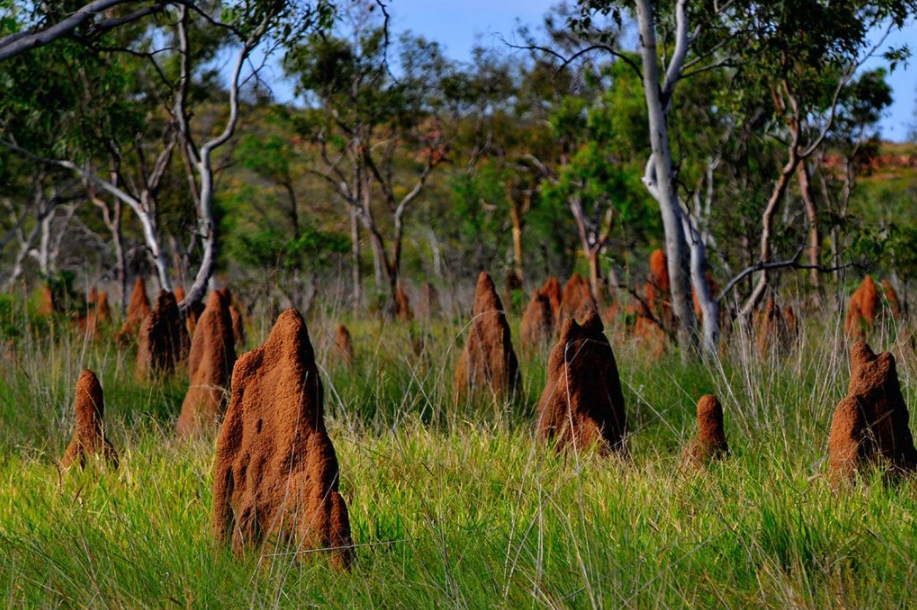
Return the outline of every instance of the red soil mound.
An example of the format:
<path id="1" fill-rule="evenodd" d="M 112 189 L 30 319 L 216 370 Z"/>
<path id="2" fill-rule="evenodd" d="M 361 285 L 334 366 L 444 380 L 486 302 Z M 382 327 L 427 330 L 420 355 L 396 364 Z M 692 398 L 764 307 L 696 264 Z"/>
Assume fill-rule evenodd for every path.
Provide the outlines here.
<path id="1" fill-rule="evenodd" d="M 473 319 L 469 330 L 466 344 L 456 369 L 454 383 L 456 398 L 459 400 L 465 396 L 466 391 L 473 393 L 480 391 L 490 392 L 499 397 L 511 395 L 519 383 L 519 368 L 503 306 L 490 275 L 486 272 L 481 272 L 478 280 L 473 311 Z"/>
<path id="2" fill-rule="evenodd" d="M 846 397 L 837 405 L 832 422 L 829 444 L 829 473 L 834 481 L 841 481 L 853 477 L 859 468 L 870 464 L 881 463 L 895 471 L 912 470 L 917 464 L 917 453 L 909 427 L 909 413 L 900 388 L 894 356 L 887 352 L 876 355 L 864 341 L 858 341 L 851 351 L 851 376 Z"/>
<path id="3" fill-rule="evenodd" d="M 399 278 L 396 285 L 394 307 L 395 315 L 399 320 L 406 321 L 411 321 L 414 317 L 409 298 L 405 289 L 404 285 Z"/>
<path id="4" fill-rule="evenodd" d="M 719 401 L 714 395 L 703 395 L 697 404 L 697 414 L 698 432 L 696 438 L 685 448 L 685 459 L 692 466 L 699 467 L 711 461 L 719 459 L 728 455 L 729 451 L 724 429 L 723 410 Z"/>
<path id="5" fill-rule="evenodd" d="M 246 340 L 246 333 L 243 318 L 239 311 L 234 305 L 230 305 L 229 310 L 231 317 L 235 344 L 241 346 L 245 344 Z"/>
<path id="6" fill-rule="evenodd" d="M 74 408 L 76 415 L 76 432 L 63 457 L 62 465 L 65 469 L 78 462 L 81 468 L 85 467 L 88 456 L 97 455 L 116 468 L 118 464 L 118 454 L 105 436 L 102 424 L 104 408 L 103 390 L 95 374 L 86 368 L 81 374 L 77 384 Z"/>
<path id="7" fill-rule="evenodd" d="M 880 304 L 879 292 L 871 276 L 867 275 L 859 287 L 854 293 L 851 298 L 845 322 L 845 331 L 848 337 L 864 339 L 875 323 Z"/>
<path id="8" fill-rule="evenodd" d="M 182 405 L 181 413 L 177 423 L 177 433 L 182 436 L 195 434 L 208 425 L 216 423 L 225 410 L 226 394 L 236 357 L 231 317 L 225 294 L 220 291 L 214 291 L 209 295 L 207 306 L 200 319 L 190 347 L 189 362 L 190 384 Z"/>
<path id="9" fill-rule="evenodd" d="M 533 295 L 522 317 L 522 341 L 524 345 L 535 346 L 540 345 L 552 339 L 554 335 L 554 319 L 550 299 L 541 290 L 537 290 Z"/>
<path id="10" fill-rule="evenodd" d="M 553 317 L 554 320 L 559 322 L 561 318 L 562 293 L 560 284 L 557 278 L 553 276 L 549 276 L 545 281 L 540 290 L 550 301 Z"/>
<path id="11" fill-rule="evenodd" d="M 98 295 L 95 301 L 95 308 L 96 318 L 99 323 L 107 323 L 111 321 L 111 310 L 109 305 L 107 292 L 103 291 L 98 293 Z"/>
<path id="12" fill-rule="evenodd" d="M 335 355 L 348 365 L 352 365 L 354 357 L 354 351 L 351 333 L 345 325 L 339 324 L 336 329 L 334 339 L 334 345 Z"/>
<path id="13" fill-rule="evenodd" d="M 189 357 L 190 339 L 185 327 L 182 323 L 176 300 L 172 293 L 160 289 L 156 308 L 144 319 L 139 332 L 136 371 L 139 377 L 154 377 L 173 374 L 176 370 L 177 366 Z"/>
<path id="14" fill-rule="evenodd" d="M 757 346 L 759 355 L 764 356 L 775 350 L 780 354 L 787 354 L 795 347 L 798 337 L 798 331 L 796 317 L 792 307 L 788 306 L 781 308 L 771 297 L 767 302 L 764 310 L 756 315 L 757 333 Z"/>
<path id="15" fill-rule="evenodd" d="M 144 319 L 150 314 L 151 310 L 150 304 L 147 296 L 145 282 L 143 277 L 138 277 L 135 283 L 131 296 L 128 308 L 127 317 L 123 325 L 116 338 L 122 344 L 131 342 L 136 335 Z"/>
<path id="16" fill-rule="evenodd" d="M 87 306 L 91 307 L 91 306 L 95 305 L 98 299 L 98 291 L 96 286 L 92 286 L 89 292 L 86 300 Z"/>
<path id="17" fill-rule="evenodd" d="M 538 435 L 544 441 L 554 440 L 558 451 L 572 447 L 579 451 L 596 444 L 603 454 L 616 453 L 626 457 L 625 436 L 627 427 L 625 406 L 615 359 L 611 346 L 604 334 L 601 320 L 596 312 L 590 312 L 581 326 L 573 319 L 568 319 L 564 324 L 559 341 L 551 351 L 548 366 L 548 379 L 538 405 Z"/>
<path id="18" fill-rule="evenodd" d="M 49 286 L 45 285 L 42 290 L 40 296 L 39 308 L 38 313 L 42 316 L 50 316 L 54 314 L 57 309 L 57 304 L 53 292 Z"/>
<path id="19" fill-rule="evenodd" d="M 232 375 L 232 398 L 218 439 L 214 475 L 213 525 L 217 539 L 225 542 L 231 539 L 234 550 L 239 553 L 246 547 L 267 545 L 295 550 L 332 549 L 334 563 L 347 568 L 354 559 L 347 506 L 338 490 L 339 470 L 335 451 L 325 427 L 323 412 L 323 391 L 305 321 L 296 310 L 287 310 L 278 319 L 269 337 L 263 345 L 239 358 Z"/>
<path id="20" fill-rule="evenodd" d="M 572 277 L 565 284 L 563 289 L 561 305 L 561 321 L 569 318 L 582 319 L 589 313 L 597 310 L 597 305 L 591 293 L 591 289 L 587 280 L 578 273 L 574 273 Z"/>

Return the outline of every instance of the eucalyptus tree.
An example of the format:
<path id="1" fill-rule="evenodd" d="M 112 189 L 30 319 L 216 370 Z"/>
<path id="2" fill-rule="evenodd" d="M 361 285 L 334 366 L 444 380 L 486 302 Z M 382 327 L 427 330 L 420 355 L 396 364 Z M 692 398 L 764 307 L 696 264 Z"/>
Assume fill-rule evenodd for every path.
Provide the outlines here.
<path id="1" fill-rule="evenodd" d="M 323 180 L 348 208 L 352 224 L 353 254 L 353 303 L 360 303 L 359 228 L 367 231 L 372 249 L 377 290 L 386 290 L 393 304 L 401 269 L 406 215 L 424 191 L 434 171 L 448 161 L 456 117 L 449 114 L 439 85 L 452 67 L 442 55 L 437 44 L 406 34 L 401 37 L 396 50 L 389 47 L 386 27 L 363 14 L 351 14 L 352 37 L 311 36 L 291 50 L 284 63 L 287 74 L 296 80 L 297 92 L 310 103 L 299 118 L 298 132 L 308 141 L 314 161 L 309 171 Z"/>

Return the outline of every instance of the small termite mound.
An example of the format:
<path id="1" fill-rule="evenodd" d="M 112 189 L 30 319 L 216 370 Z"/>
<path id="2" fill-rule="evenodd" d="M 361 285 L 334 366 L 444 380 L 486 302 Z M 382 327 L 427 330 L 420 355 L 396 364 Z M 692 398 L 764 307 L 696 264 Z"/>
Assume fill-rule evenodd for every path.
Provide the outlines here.
<path id="1" fill-rule="evenodd" d="M 124 344 L 130 343 L 135 339 L 144 319 L 151 313 L 151 307 L 147 296 L 145 282 L 142 276 L 137 278 L 132 291 L 125 321 L 116 338 L 119 343 Z"/>
<path id="2" fill-rule="evenodd" d="M 876 286 L 871 276 L 867 275 L 861 284 L 851 297 L 845 322 L 845 332 L 849 338 L 854 339 L 864 340 L 875 325 L 880 305 L 880 297 Z"/>
<path id="3" fill-rule="evenodd" d="M 174 374 L 179 366 L 189 357 L 190 340 L 186 327 L 182 322 L 175 296 L 170 292 L 160 290 L 157 300 L 156 308 L 144 319 L 139 332 L 136 371 L 139 378 L 155 378 Z"/>
<path id="4" fill-rule="evenodd" d="M 481 272 L 477 283 L 472 320 L 469 328 L 467 341 L 455 371 L 454 384 L 455 397 L 457 401 L 480 392 L 498 398 L 503 398 L 514 394 L 520 380 L 518 360 L 513 347 L 510 330 L 501 301 L 491 277 L 487 272 Z"/>
<path id="5" fill-rule="evenodd" d="M 522 344 L 528 347 L 542 346 L 554 337 L 554 318 L 550 300 L 541 290 L 536 290 L 533 295 L 523 315 L 522 322 Z"/>
<path id="6" fill-rule="evenodd" d="M 562 294 L 561 309 L 561 320 L 565 320 L 569 318 L 580 320 L 584 319 L 587 314 L 591 312 L 597 311 L 597 305 L 593 297 L 589 283 L 583 276 L 578 273 L 574 273 L 564 286 Z"/>
<path id="7" fill-rule="evenodd" d="M 104 399 L 102 387 L 96 375 L 89 369 L 82 371 L 77 384 L 74 405 L 76 417 L 76 430 L 74 436 L 65 453 L 61 463 L 62 467 L 67 468 L 76 463 L 83 469 L 89 456 L 97 456 L 116 469 L 118 465 L 118 454 L 112 445 L 105 436 L 103 427 Z"/>
<path id="8" fill-rule="evenodd" d="M 217 444 L 214 483 L 213 528 L 218 541 L 231 543 L 236 553 L 259 548 L 297 551 L 296 557 L 316 556 L 310 550 L 328 550 L 335 565 L 347 568 L 354 559 L 347 505 L 338 490 L 340 476 L 335 450 L 326 430 L 323 411 L 323 389 L 305 322 L 296 310 L 287 310 L 279 317 L 264 345 L 240 357 L 233 371 L 231 399 Z"/>
<path id="9" fill-rule="evenodd" d="M 613 350 L 605 335 L 602 322 L 597 312 L 590 312 L 581 325 L 571 318 L 564 323 L 559 340 L 552 350 L 549 358 L 547 383 L 538 404 L 538 436 L 544 442 L 553 442 L 556 449 L 582 451 L 595 446 L 601 454 L 616 454 L 626 458 L 625 436 L 628 428 L 624 399 Z"/>
<path id="10" fill-rule="evenodd" d="M 894 355 L 887 352 L 876 355 L 864 341 L 858 341 L 852 349 L 850 358 L 851 374 L 847 396 L 838 403 L 833 416 L 829 442 L 829 477 L 836 483 L 853 479 L 862 468 L 877 465 L 885 467 L 892 473 L 912 471 L 917 465 L 917 453 L 909 427 L 909 413 L 899 383 Z"/>
<path id="11" fill-rule="evenodd" d="M 722 406 L 717 397 L 708 394 L 701 397 L 697 404 L 697 423 L 698 427 L 697 436 L 689 443 L 684 452 L 685 462 L 691 467 L 699 468 L 711 462 L 728 456 L 729 450 L 724 427 L 724 419 Z"/>
<path id="12" fill-rule="evenodd" d="M 190 383 L 177 424 L 177 433 L 181 436 L 193 435 L 206 428 L 215 426 L 223 414 L 226 403 L 226 394 L 236 357 L 231 317 L 225 295 L 220 291 L 212 291 L 205 309 L 200 318 L 192 341 L 188 360 Z"/>
<path id="13" fill-rule="evenodd" d="M 354 359 L 354 350 L 352 337 L 348 328 L 343 324 L 338 324 L 335 331 L 333 351 L 335 358 L 348 366 L 352 366 Z"/>

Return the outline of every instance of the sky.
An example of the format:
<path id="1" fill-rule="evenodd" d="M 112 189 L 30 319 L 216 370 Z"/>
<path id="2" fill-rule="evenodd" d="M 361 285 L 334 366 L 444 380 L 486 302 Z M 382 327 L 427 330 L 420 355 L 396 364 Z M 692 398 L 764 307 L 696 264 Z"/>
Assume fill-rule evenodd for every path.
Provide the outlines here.
<path id="1" fill-rule="evenodd" d="M 402 0 L 391 0 L 390 5 L 392 31 L 396 34 L 408 30 L 441 43 L 449 57 L 458 60 L 468 60 L 472 48 L 477 44 L 499 47 L 505 46 L 499 36 L 510 39 L 518 21 L 525 25 L 538 26 L 542 17 L 558 0 Z M 914 114 L 917 109 L 917 23 L 912 22 L 903 30 L 890 35 L 884 44 L 899 46 L 908 42 L 914 55 L 908 66 L 900 66 L 887 78 L 893 89 L 894 104 L 881 123 L 882 136 L 887 140 L 900 141 L 907 139 L 910 128 L 917 120 Z M 865 69 L 874 68 L 886 64 L 879 57 L 866 62 Z M 881 34 L 876 33 L 876 41 Z"/>

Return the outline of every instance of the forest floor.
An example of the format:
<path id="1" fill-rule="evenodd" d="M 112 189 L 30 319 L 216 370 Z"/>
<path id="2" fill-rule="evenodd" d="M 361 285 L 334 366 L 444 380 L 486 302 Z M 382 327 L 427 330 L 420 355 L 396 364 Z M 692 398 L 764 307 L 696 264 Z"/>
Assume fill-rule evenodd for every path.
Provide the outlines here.
<path id="1" fill-rule="evenodd" d="M 521 352 L 523 387 L 517 401 L 456 405 L 451 398 L 452 371 L 464 341 L 465 321 L 457 319 L 409 325 L 344 319 L 353 334 L 357 355 L 352 369 L 328 356 L 335 316 L 317 313 L 308 320 L 319 363 L 324 369 L 326 419 L 337 454 L 356 547 L 356 561 L 351 572 L 335 571 L 319 553 L 295 560 L 282 550 L 239 557 L 214 542 L 211 525 L 214 436 L 189 442 L 178 439 L 173 430 L 188 380 L 180 378 L 161 385 L 140 384 L 133 375 L 133 351 L 117 349 L 111 341 L 84 342 L 63 318 L 38 331 L 27 327 L 0 351 L 0 606 L 87 608 L 195 607 L 200 608 L 280 607 L 526 608 L 549 607 L 915 607 L 917 596 L 917 478 L 886 485 L 879 474 L 837 494 L 825 479 L 828 432 L 834 407 L 845 394 L 850 371 L 839 317 L 808 317 L 797 349 L 790 355 L 759 356 L 746 336 L 733 335 L 719 363 L 683 362 L 675 351 L 659 356 L 609 330 L 623 384 L 630 429 L 630 464 L 586 454 L 560 456 L 541 447 L 534 435 L 535 404 L 545 382 L 546 349 Z M 72 392 L 82 367 L 97 371 L 105 390 L 107 433 L 122 456 L 116 472 L 97 464 L 63 473 L 57 465 L 73 431 Z M 695 433 L 695 403 L 706 392 L 721 397 L 732 456 L 700 473 L 680 468 L 680 450 Z M 893 349 L 906 401 L 917 406 L 917 359 L 901 333 L 887 329 L 870 340 L 875 350 Z M 248 349 L 258 345 L 270 329 L 265 319 L 250 323 Z M 417 357 L 410 346 L 419 335 L 425 337 L 425 350 Z M 515 338 L 520 316 L 511 316 Z"/>

